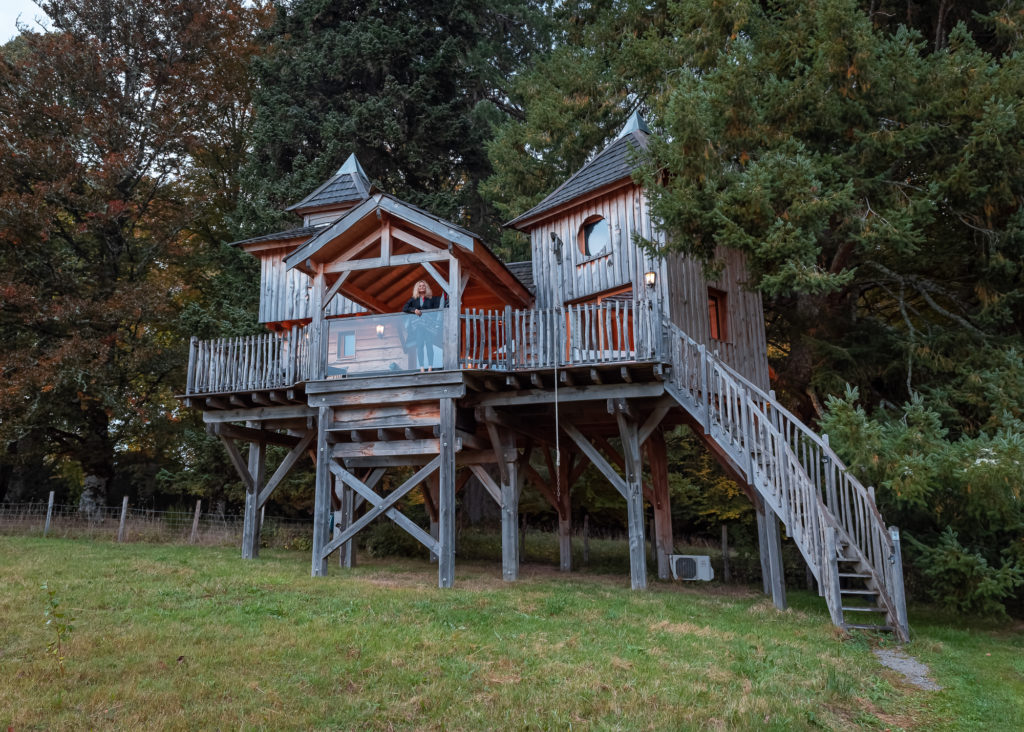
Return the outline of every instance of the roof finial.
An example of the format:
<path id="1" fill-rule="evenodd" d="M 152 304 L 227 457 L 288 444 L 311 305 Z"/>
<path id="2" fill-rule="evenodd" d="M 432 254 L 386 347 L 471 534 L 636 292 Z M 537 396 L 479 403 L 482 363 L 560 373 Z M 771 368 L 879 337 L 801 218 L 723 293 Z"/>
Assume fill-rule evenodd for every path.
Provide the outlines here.
<path id="1" fill-rule="evenodd" d="M 618 135 L 616 139 L 624 137 L 632 132 L 639 131 L 647 134 L 651 134 L 651 130 L 639 113 L 639 111 L 634 111 Z"/>
<path id="2" fill-rule="evenodd" d="M 335 177 L 347 174 L 357 174 L 365 179 L 369 179 L 354 153 L 352 153 L 340 169 L 336 172 Z"/>

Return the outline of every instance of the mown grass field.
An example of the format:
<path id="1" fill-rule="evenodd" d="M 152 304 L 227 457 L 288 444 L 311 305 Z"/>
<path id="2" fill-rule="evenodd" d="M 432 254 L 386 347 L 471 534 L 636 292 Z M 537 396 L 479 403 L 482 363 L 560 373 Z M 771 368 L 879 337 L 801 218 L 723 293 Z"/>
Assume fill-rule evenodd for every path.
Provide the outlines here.
<path id="1" fill-rule="evenodd" d="M 520 583 L 502 584 L 499 562 L 457 562 L 456 589 L 437 590 L 435 566 L 419 560 L 364 560 L 353 572 L 312 580 L 306 553 L 266 550 L 257 562 L 243 562 L 234 548 L 195 548 L 0 536 L 0 727 L 7 729 L 703 729 L 1019 729 L 1024 716 L 1024 636 L 1019 625 L 973 626 L 958 619 L 912 613 L 912 654 L 927 664 L 943 691 L 927 692 L 908 686 L 875 661 L 868 636 L 845 638 L 829 625 L 823 604 L 809 593 L 790 592 L 793 608 L 781 614 L 751 588 L 654 583 L 651 592 L 631 592 L 626 575 L 575 574 L 567 578 L 548 566 L 525 566 Z M 45 581 L 76 620 L 66 646 L 65 676 L 46 649 L 53 630 L 45 625 Z"/>

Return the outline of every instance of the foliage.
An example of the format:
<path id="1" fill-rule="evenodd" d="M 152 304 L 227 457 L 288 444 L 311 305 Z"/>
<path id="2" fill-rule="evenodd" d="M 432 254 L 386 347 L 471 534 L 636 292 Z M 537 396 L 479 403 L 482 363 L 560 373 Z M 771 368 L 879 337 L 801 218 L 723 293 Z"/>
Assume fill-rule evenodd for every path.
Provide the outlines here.
<path id="1" fill-rule="evenodd" d="M 302 198 L 331 175 L 350 153 L 355 153 L 371 178 L 383 189 L 488 236 L 498 223 L 477 191 L 478 182 L 491 171 L 483 148 L 492 126 L 517 111 L 508 99 L 508 80 L 544 39 L 546 24 L 534 0 L 488 0 L 379 3 L 364 1 L 301 0 L 280 7 L 277 20 L 263 39 L 267 52 L 257 66 L 256 120 L 240 220 L 255 233 L 293 225 L 280 210 Z"/>
<path id="2" fill-rule="evenodd" d="M 1005 600 L 1024 584 L 1024 566 L 1006 561 L 998 568 L 989 564 L 985 557 L 979 553 L 968 550 L 959 541 L 956 532 L 947 526 L 941 534 L 937 546 L 930 547 L 908 536 L 912 545 L 920 553 L 917 562 L 921 572 L 927 580 L 927 591 L 930 597 L 941 605 L 958 612 L 1006 617 Z"/>
<path id="3" fill-rule="evenodd" d="M 188 334 L 178 330 L 181 311 L 204 298 L 201 286 L 212 268 L 201 250 L 224 232 L 216 210 L 238 192 L 233 172 L 244 149 L 248 109 L 246 67 L 254 51 L 252 39 L 266 12 L 239 0 L 175 0 L 157 5 L 139 0 L 104 0 L 85 4 L 63 0 L 41 2 L 54 27 L 47 33 L 24 32 L 0 52 L 0 129 L 7 151 L 0 166 L 0 327 L 3 381 L 0 387 L 0 439 L 23 446 L 28 436 L 41 452 L 79 465 L 88 495 L 102 502 L 122 463 L 136 462 L 136 477 L 156 474 L 148 465 L 172 460 L 180 424 L 171 394 L 181 382 Z"/>
<path id="4" fill-rule="evenodd" d="M 844 398 L 830 397 L 822 426 L 832 438 L 832 444 L 851 470 L 865 482 L 876 486 L 879 507 L 886 519 L 914 538 L 908 559 L 926 578 L 921 587 L 931 595 L 964 609 L 985 612 L 1002 611 L 1002 598 L 1012 598 L 1024 565 L 1024 427 L 1018 419 L 1005 413 L 988 430 L 950 440 L 940 414 L 919 395 L 895 412 L 879 410 L 871 416 L 857 403 L 858 391 L 849 388 Z M 938 576 L 944 569 L 950 572 L 944 581 Z M 1018 591 L 1015 602 L 1018 606 L 1024 599 Z"/>
<path id="5" fill-rule="evenodd" d="M 47 582 L 40 587 L 45 592 L 47 597 L 44 615 L 46 619 L 45 625 L 52 630 L 52 638 L 47 644 L 47 652 L 55 659 L 61 678 L 65 676 L 66 647 L 74 628 L 75 617 L 61 609 L 56 590 L 49 587 Z"/>

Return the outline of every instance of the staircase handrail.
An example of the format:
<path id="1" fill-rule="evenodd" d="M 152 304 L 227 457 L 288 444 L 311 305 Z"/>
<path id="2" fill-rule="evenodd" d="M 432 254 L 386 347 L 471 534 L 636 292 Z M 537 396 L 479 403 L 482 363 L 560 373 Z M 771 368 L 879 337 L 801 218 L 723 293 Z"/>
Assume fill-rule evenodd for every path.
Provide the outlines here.
<path id="1" fill-rule="evenodd" d="M 664 325 L 677 340 L 699 355 L 699 364 L 690 363 L 685 354 L 669 348 L 674 371 L 673 377 L 679 388 L 688 392 L 698 410 L 702 410 L 706 431 L 711 432 L 714 397 L 729 409 L 745 406 L 749 414 L 758 413 L 779 433 L 786 448 L 783 460 L 795 459 L 816 495 L 816 501 L 825 524 L 835 529 L 856 551 L 875 577 L 881 600 L 893 619 L 900 616 L 889 592 L 897 581 L 894 565 L 895 550 L 891 535 L 874 503 L 873 495 L 849 471 L 825 440 L 805 425 L 768 394 L 741 375 L 671 322 L 665 320 Z M 720 419 L 714 426 L 739 445 L 743 445 L 745 428 L 754 422 L 734 413 L 728 424 Z M 826 527 L 819 521 L 818 530 L 811 532 L 816 546 L 801 547 L 806 559 L 823 555 L 825 543 L 818 540 Z M 746 393 L 739 399 L 712 388 L 710 366 L 725 378 L 722 382 L 739 397 L 739 388 Z M 744 446 L 749 478 L 753 481 L 751 450 Z M 791 507 L 780 505 L 784 512 L 783 519 L 792 521 Z M 806 437 L 806 442 L 796 438 L 797 433 Z M 770 411 L 779 416 L 773 420 L 769 415 Z"/>

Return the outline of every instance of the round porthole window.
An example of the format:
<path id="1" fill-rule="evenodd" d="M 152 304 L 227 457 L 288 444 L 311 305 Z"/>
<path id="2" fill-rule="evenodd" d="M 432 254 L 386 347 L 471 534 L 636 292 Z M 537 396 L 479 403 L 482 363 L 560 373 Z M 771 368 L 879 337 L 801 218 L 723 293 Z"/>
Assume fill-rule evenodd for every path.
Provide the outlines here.
<path id="1" fill-rule="evenodd" d="M 586 256 L 590 257 L 610 253 L 610 232 L 607 220 L 601 217 L 591 217 L 584 222 L 580 229 L 579 236 L 579 244 L 581 252 Z"/>

